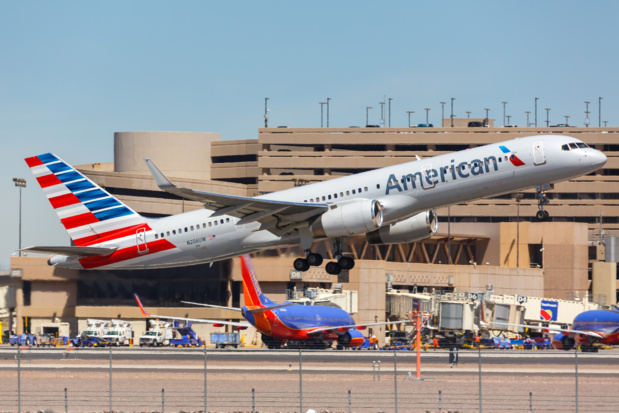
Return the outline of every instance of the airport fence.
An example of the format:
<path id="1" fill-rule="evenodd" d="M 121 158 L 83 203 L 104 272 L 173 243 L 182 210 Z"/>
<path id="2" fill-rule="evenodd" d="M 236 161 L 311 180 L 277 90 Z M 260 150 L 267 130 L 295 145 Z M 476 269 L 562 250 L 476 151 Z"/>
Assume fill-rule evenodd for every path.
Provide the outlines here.
<path id="1" fill-rule="evenodd" d="M 326 374 L 308 367 L 304 368 L 303 363 L 312 359 L 312 352 L 298 350 L 298 367 L 286 373 L 283 381 L 270 387 L 260 386 L 258 382 L 243 386 L 222 389 L 217 383 L 217 371 L 212 371 L 209 378 L 209 361 L 218 357 L 218 352 L 193 352 L 193 367 L 198 361 L 205 369 L 195 369 L 191 380 L 180 388 L 171 384 L 158 389 L 147 388 L 139 383 L 129 386 L 123 368 L 114 366 L 114 351 L 109 348 L 109 372 L 99 369 L 86 378 L 61 389 L 47 389 L 41 384 L 46 375 L 62 386 L 62 377 L 24 368 L 38 357 L 27 350 L 17 349 L 13 369 L 16 378 L 9 380 L 3 379 L 0 389 L 0 412 L 114 412 L 304 412 L 311 410 L 318 412 L 523 412 L 615 412 L 619 401 L 616 386 L 619 373 L 607 375 L 594 382 L 590 373 L 579 376 L 578 352 L 558 354 L 563 365 L 574 369 L 571 373 L 557 372 L 535 380 L 540 385 L 532 391 L 524 391 L 521 384 L 534 376 L 518 374 L 512 376 L 493 372 L 496 364 L 480 350 L 466 353 L 467 372 L 458 371 L 458 353 L 446 351 L 434 353 L 445 359 L 447 371 L 433 370 L 438 377 L 428 377 L 417 380 L 412 370 L 411 357 L 401 357 L 402 353 L 395 351 L 372 353 L 382 357 L 382 362 L 372 361 L 371 365 L 347 375 L 343 383 L 340 373 L 321 386 L 316 386 L 315 375 Z M 78 351 L 64 351 L 60 357 L 78 359 Z M 128 355 L 124 353 L 117 356 L 117 363 L 126 362 Z M 610 387 L 601 387 L 597 383 L 608 381 Z M 87 371 L 91 364 L 82 364 Z M 536 365 L 533 356 L 529 364 Z M 246 382 L 248 377 L 238 377 Z"/>

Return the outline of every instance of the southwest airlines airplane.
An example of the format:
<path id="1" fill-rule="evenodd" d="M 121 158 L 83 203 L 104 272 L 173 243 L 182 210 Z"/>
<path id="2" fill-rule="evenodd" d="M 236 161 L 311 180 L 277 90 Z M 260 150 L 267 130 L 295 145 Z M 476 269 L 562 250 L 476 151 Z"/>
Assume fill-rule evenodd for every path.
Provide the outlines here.
<path id="1" fill-rule="evenodd" d="M 183 266 L 210 262 L 280 246 L 301 245 L 307 256 L 294 261 L 294 268 L 302 272 L 322 264 L 323 257 L 311 250 L 314 240 L 328 238 L 333 240 L 335 260 L 326 264 L 325 270 L 331 275 L 354 267 L 354 259 L 343 255 L 343 244 L 348 237 L 363 235 L 373 244 L 392 244 L 412 242 L 430 237 L 437 229 L 436 208 L 481 198 L 513 192 L 536 186 L 539 203 L 538 219 L 547 218 L 545 190 L 554 183 L 593 172 L 606 164 L 606 156 L 577 139 L 563 135 L 538 135 L 515 139 L 428 158 L 255 197 L 243 197 L 196 191 L 174 186 L 148 158 L 146 162 L 160 189 L 204 204 L 204 209 L 156 219 L 141 216 L 56 156 L 49 153 L 27 158 L 26 161 L 69 234 L 74 245 L 29 247 L 23 250 L 54 255 L 47 261 L 51 265 L 80 269 L 138 269 Z"/>
<path id="2" fill-rule="evenodd" d="M 590 348 L 594 344 L 619 345 L 619 312 L 616 308 L 609 310 L 591 310 L 580 313 L 574 319 L 572 325 L 572 329 L 564 329 L 553 327 L 540 327 L 522 324 L 498 323 L 491 323 L 494 325 L 504 325 L 515 326 L 543 331 L 544 332 L 556 333 L 551 341 L 554 348 L 564 350 L 571 350 L 577 345 L 583 348 Z"/>
<path id="3" fill-rule="evenodd" d="M 211 320 L 155 315 L 147 314 L 136 293 L 135 297 L 143 315 L 147 317 L 208 323 L 218 326 L 231 325 L 241 329 L 253 326 L 262 333 L 262 340 L 269 348 L 278 347 L 288 341 L 310 342 L 314 344 L 336 341 L 339 348 L 361 346 L 365 340 L 364 335 L 358 331 L 363 330 L 368 326 L 402 323 L 409 321 L 387 322 L 381 322 L 357 325 L 349 314 L 340 308 L 316 305 L 299 305 L 288 302 L 281 304 L 276 304 L 263 294 L 249 256 L 241 256 L 241 263 L 244 298 L 244 307 L 240 308 L 185 302 L 185 303 L 241 311 L 243 316 L 250 324 Z"/>

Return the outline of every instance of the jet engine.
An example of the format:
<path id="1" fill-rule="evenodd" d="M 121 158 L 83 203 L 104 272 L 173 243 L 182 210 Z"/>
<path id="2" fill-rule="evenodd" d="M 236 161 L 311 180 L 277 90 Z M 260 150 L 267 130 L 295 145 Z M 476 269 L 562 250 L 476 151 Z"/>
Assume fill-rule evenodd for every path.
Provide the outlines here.
<path id="1" fill-rule="evenodd" d="M 413 216 L 407 219 L 394 224 L 382 227 L 372 232 L 367 233 L 366 237 L 369 243 L 374 244 L 395 244 L 412 242 L 428 238 L 434 234 L 438 228 L 438 221 L 434 211 L 427 211 Z"/>
<path id="2" fill-rule="evenodd" d="M 552 345 L 555 349 L 568 351 L 573 349 L 576 343 L 574 338 L 569 336 L 570 335 L 566 335 L 559 333 L 553 337 L 552 341 Z"/>
<path id="3" fill-rule="evenodd" d="M 357 330 L 349 330 L 343 334 L 339 335 L 337 343 L 337 348 L 352 347 L 357 347 L 361 345 L 365 342 L 365 338 L 362 333 Z"/>
<path id="4" fill-rule="evenodd" d="M 383 222 L 383 207 L 377 200 L 363 199 L 358 199 L 329 206 L 329 210 L 317 218 L 310 226 L 311 235 L 315 238 L 324 238 L 345 237 L 363 234 L 375 230 L 381 226 Z"/>

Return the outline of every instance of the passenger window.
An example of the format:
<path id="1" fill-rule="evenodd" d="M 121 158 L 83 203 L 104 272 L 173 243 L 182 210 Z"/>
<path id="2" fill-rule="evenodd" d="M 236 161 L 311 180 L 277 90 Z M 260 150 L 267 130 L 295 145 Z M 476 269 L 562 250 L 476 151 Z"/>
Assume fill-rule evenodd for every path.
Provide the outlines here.
<path id="1" fill-rule="evenodd" d="M 325 201 L 326 200 L 325 196 L 322 196 L 322 201 Z"/>
<path id="2" fill-rule="evenodd" d="M 155 239 L 158 239 L 159 235 L 158 237 L 158 234 L 155 234 Z"/>
<path id="3" fill-rule="evenodd" d="M 175 235 L 176 235 L 176 230 L 172 230 L 172 234 Z"/>
<path id="4" fill-rule="evenodd" d="M 367 192 L 368 191 L 368 187 L 364 187 L 364 191 Z"/>
<path id="5" fill-rule="evenodd" d="M 184 229 L 184 232 L 188 232 L 188 228 L 186 226 Z"/>
<path id="6" fill-rule="evenodd" d="M 333 195 L 336 200 L 338 196 L 337 194 L 336 194 Z"/>
<path id="7" fill-rule="evenodd" d="M 353 196 L 355 193 L 356 195 L 356 191 L 354 188 L 352 191 Z"/>
<path id="8" fill-rule="evenodd" d="M 202 226 L 202 228 L 206 228 L 206 223 L 203 223 Z"/>
<path id="9" fill-rule="evenodd" d="M 377 184 L 376 187 L 378 189 L 380 189 L 380 184 Z M 367 192 L 367 189 L 366 190 Z"/>
<path id="10" fill-rule="evenodd" d="M 170 231 L 167 231 L 166 233 L 169 238 L 170 235 Z"/>
<path id="11" fill-rule="evenodd" d="M 331 195 L 328 195 L 328 199 L 331 200 L 332 196 L 331 198 Z"/>
<path id="12" fill-rule="evenodd" d="M 214 223 L 215 227 L 216 226 L 218 225 L 218 221 L 215 220 Z"/>
<path id="13" fill-rule="evenodd" d="M 228 222 L 230 222 L 230 218 L 226 218 L 226 222 L 230 223 Z"/>
<path id="14" fill-rule="evenodd" d="M 193 231 L 194 231 L 194 226 L 190 226 L 190 230 Z"/>
<path id="15" fill-rule="evenodd" d="M 212 227 L 212 222 L 208 222 L 208 226 L 211 227 Z"/>
<path id="16" fill-rule="evenodd" d="M 160 234 L 161 238 L 164 238 L 164 233 L 162 233 Z"/>
<path id="17" fill-rule="evenodd" d="M 350 195 L 350 191 L 347 190 L 346 192 L 346 196 L 349 196 Z"/>

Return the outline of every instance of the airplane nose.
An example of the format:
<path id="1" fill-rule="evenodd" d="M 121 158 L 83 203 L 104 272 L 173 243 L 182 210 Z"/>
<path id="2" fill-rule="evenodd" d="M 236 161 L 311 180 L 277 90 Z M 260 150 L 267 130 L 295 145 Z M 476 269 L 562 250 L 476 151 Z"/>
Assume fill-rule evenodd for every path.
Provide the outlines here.
<path id="1" fill-rule="evenodd" d="M 604 166 L 607 161 L 607 158 L 605 154 L 599 151 L 595 150 L 593 152 L 590 157 L 591 165 L 597 168 L 598 169 Z"/>

